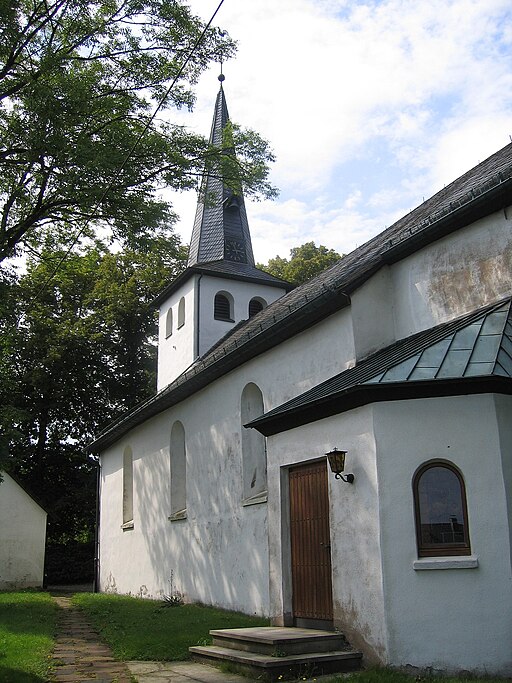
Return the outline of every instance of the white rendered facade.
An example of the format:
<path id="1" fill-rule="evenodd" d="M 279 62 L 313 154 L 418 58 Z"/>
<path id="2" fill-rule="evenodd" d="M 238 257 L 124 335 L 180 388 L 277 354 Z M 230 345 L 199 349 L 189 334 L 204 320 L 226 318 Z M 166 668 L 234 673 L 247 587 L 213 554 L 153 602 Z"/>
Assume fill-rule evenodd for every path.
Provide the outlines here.
<path id="1" fill-rule="evenodd" d="M 385 261 L 353 289 L 338 308 L 251 357 L 123 433 L 101 450 L 100 587 L 105 590 L 157 598 L 170 591 L 170 578 L 186 599 L 271 617 L 273 624 L 292 623 L 288 479 L 290 467 L 323 459 L 333 445 L 348 450 L 347 469 L 356 476 L 353 486 L 328 477 L 332 579 L 333 622 L 370 661 L 389 665 L 512 675 L 512 600 L 512 397 L 503 393 L 466 393 L 463 387 L 457 395 L 372 402 L 282 430 L 266 438 L 267 493 L 250 501 L 244 477 L 244 436 L 242 398 L 249 384 L 260 390 L 265 414 L 393 343 L 512 295 L 512 234 L 510 206 L 479 217 L 397 259 Z M 194 347 L 201 358 L 229 330 L 225 328 L 247 318 L 247 302 L 255 295 L 269 303 L 285 293 L 277 288 L 203 274 L 199 293 L 197 272 L 161 304 L 159 386 L 162 390 L 195 360 Z M 464 479 L 471 550 L 465 557 L 418 557 L 412 483 L 418 468 L 431 461 L 451 462 Z M 171 513 L 171 431 L 178 421 L 184 428 L 186 459 L 186 505 L 178 520 Z M 122 472 L 125 447 L 133 452 L 133 528 L 123 529 Z M 233 294 L 235 323 L 214 320 L 213 299 L 218 290 Z M 165 335 L 166 311 L 185 296 L 187 317 L 183 330 Z"/>

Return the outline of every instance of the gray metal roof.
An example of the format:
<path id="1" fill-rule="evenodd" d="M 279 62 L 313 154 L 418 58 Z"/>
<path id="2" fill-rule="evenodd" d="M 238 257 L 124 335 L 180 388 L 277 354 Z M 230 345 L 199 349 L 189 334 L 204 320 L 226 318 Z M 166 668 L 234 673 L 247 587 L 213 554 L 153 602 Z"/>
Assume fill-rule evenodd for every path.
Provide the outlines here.
<path id="1" fill-rule="evenodd" d="M 91 446 L 91 450 L 98 450 L 111 444 L 131 428 L 191 395 L 222 375 L 310 326 L 339 309 L 350 304 L 350 294 L 384 265 L 396 262 L 426 245 L 488 214 L 512 205 L 512 144 L 509 144 L 452 183 L 378 235 L 346 256 L 321 274 L 282 297 L 235 329 L 218 345 L 199 359 L 185 372 L 167 387 L 145 402 L 123 415 L 105 428 Z"/>
<path id="2" fill-rule="evenodd" d="M 255 265 L 243 194 L 241 191 L 237 194 L 227 185 L 224 178 L 219 177 L 211 172 L 205 171 L 201 184 L 189 252 L 188 266 L 215 261 L 225 260 L 235 263 Z M 220 148 L 223 143 L 223 132 L 229 120 L 229 116 L 222 84 L 216 100 L 209 144 Z M 227 154 L 235 154 L 234 150 L 227 150 Z"/>
<path id="3" fill-rule="evenodd" d="M 507 299 L 399 341 L 377 352 L 351 368 L 335 376 L 265 414 L 248 425 L 269 435 L 377 400 L 388 400 L 405 397 L 441 395 L 470 393 L 477 390 L 475 381 L 470 388 L 467 380 L 496 378 L 506 393 L 512 393 L 512 298 Z M 490 387 L 488 381 L 479 387 Z M 500 380 L 507 379 L 506 385 Z"/>

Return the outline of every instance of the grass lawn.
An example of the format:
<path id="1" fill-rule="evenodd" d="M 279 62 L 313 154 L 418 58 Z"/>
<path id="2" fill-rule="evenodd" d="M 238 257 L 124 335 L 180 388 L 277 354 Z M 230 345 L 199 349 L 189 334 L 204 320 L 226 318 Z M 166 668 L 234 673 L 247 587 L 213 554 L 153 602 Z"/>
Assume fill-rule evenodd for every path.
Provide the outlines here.
<path id="1" fill-rule="evenodd" d="M 83 609 L 90 621 L 98 630 L 104 640 L 110 645 L 116 658 L 123 660 L 159 660 L 174 661 L 189 659 L 188 646 L 211 643 L 208 630 L 218 628 L 231 628 L 269 625 L 268 620 L 198 605 L 166 606 L 161 602 L 117 595 L 81 593 L 73 596 L 73 603 Z"/>
<path id="2" fill-rule="evenodd" d="M 471 677 L 440 677 L 417 675 L 410 675 L 384 668 L 382 669 L 374 669 L 358 672 L 350 675 L 349 679 L 339 676 L 330 680 L 323 683 L 504 683 L 511 679 L 495 678 L 487 677 L 483 678 Z"/>
<path id="3" fill-rule="evenodd" d="M 50 596 L 46 593 L 31 591 L 0 592 L 0 683 L 41 683 L 48 680 L 48 674 L 54 640 L 57 611 L 57 607 Z"/>

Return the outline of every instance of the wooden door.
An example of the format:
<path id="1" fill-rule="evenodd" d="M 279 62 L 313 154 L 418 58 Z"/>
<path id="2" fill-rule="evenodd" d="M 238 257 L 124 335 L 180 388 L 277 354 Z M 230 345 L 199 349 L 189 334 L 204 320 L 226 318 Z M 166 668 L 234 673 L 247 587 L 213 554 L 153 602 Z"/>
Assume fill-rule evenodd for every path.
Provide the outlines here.
<path id="1" fill-rule="evenodd" d="M 332 594 L 328 487 L 326 461 L 317 462 L 291 468 L 289 472 L 292 583 L 293 595 L 292 599 L 294 620 L 297 625 L 309 625 L 303 622 L 311 620 L 332 621 Z"/>

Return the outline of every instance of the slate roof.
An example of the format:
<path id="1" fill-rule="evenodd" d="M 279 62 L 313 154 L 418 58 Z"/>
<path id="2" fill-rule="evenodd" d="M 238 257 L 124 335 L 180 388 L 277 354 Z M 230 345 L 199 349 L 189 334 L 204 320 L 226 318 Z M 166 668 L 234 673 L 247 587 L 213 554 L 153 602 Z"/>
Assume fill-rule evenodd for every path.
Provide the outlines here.
<path id="1" fill-rule="evenodd" d="M 246 426 L 254 427 L 267 436 L 375 401 L 442 395 L 478 393 L 495 389 L 512 395 L 512 297 L 403 339 L 373 354 L 359 363 L 256 419 Z"/>
<path id="2" fill-rule="evenodd" d="M 224 260 L 218 261 L 203 263 L 187 268 L 183 273 L 172 281 L 153 301 L 153 305 L 157 306 L 164 301 L 188 279 L 193 273 L 201 273 L 213 276 L 255 283 L 284 289 L 289 292 L 294 286 L 290 283 L 273 276 L 268 273 L 248 264 L 236 263 Z"/>
<path id="3" fill-rule="evenodd" d="M 343 258 L 323 273 L 274 302 L 243 325 L 238 326 L 218 345 L 196 361 L 189 369 L 153 397 L 124 415 L 103 430 L 91 446 L 91 450 L 99 450 L 113 443 L 131 428 L 186 398 L 229 371 L 312 325 L 328 315 L 350 304 L 350 294 L 383 266 L 396 262 L 426 245 L 486 215 L 512 205 L 512 144 L 509 144 L 469 171 L 378 235 Z"/>
<path id="4" fill-rule="evenodd" d="M 255 265 L 243 194 L 236 194 L 225 183 L 223 179 L 205 171 L 202 181 L 196 212 L 189 252 L 188 266 L 226 259 L 235 263 L 247 264 L 254 267 Z M 223 143 L 223 131 L 229 120 L 229 116 L 222 82 L 216 100 L 209 144 L 220 148 Z M 234 155 L 234 149 L 226 152 Z"/>

